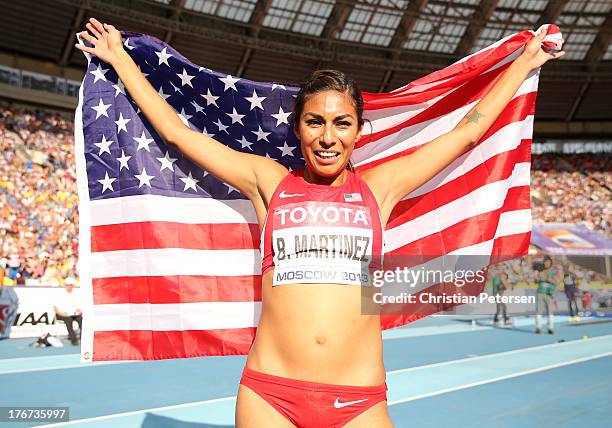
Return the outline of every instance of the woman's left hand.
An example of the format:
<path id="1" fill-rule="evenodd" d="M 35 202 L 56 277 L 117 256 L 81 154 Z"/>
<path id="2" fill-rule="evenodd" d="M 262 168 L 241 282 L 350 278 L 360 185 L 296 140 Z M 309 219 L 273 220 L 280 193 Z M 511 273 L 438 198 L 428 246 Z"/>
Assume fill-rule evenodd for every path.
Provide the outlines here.
<path id="1" fill-rule="evenodd" d="M 526 46 L 523 52 L 518 59 L 522 61 L 531 71 L 538 68 L 551 59 L 557 59 L 561 57 L 565 54 L 565 51 L 561 51 L 557 53 L 548 53 L 542 48 L 542 44 L 547 33 L 543 30 L 539 34 L 534 37 Z"/>

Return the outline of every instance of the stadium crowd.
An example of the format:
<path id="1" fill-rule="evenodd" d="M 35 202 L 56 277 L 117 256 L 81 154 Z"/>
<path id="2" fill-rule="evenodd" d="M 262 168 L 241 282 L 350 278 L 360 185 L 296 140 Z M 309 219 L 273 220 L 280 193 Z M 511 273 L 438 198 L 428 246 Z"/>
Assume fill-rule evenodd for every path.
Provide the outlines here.
<path id="1" fill-rule="evenodd" d="M 78 220 L 75 164 L 74 159 L 73 126 L 72 122 L 57 114 L 0 106 L 0 214 L 0 268 L 4 267 L 8 279 L 18 284 L 36 283 L 51 284 L 77 281 L 76 258 L 78 248 Z"/>
<path id="2" fill-rule="evenodd" d="M 0 105 L 0 214 L 0 268 L 5 268 L 9 280 L 23 284 L 31 283 L 54 284 L 77 281 L 78 221 L 76 179 L 74 155 L 73 122 L 58 114 Z M 535 222 L 557 222 L 580 223 L 611 237 L 610 215 L 612 155 L 583 154 L 563 156 L 553 154 L 534 155 L 532 165 L 532 211 Z"/>
<path id="3" fill-rule="evenodd" d="M 612 207 L 610 203 L 612 199 L 612 155 L 574 154 L 561 157 L 553 154 L 533 155 L 531 180 L 532 186 L 532 213 L 534 222 L 556 222 L 582 224 L 611 238 Z"/>

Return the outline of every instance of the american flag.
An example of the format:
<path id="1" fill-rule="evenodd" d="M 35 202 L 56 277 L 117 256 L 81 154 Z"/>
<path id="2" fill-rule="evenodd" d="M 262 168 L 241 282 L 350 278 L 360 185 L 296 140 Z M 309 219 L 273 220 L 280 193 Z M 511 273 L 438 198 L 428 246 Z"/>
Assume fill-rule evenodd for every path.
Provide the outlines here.
<path id="1" fill-rule="evenodd" d="M 111 66 L 87 54 L 89 65 L 80 90 L 75 129 L 80 218 L 80 275 L 85 298 L 81 361 L 182 358 L 209 355 L 237 355 L 249 353 L 261 310 L 260 231 L 251 203 L 236 189 L 204 171 L 171 146 L 166 145 L 134 103 Z M 529 204 L 530 147 L 539 72 L 532 72 L 494 125 L 473 148 L 424 185 L 407 195 L 394 210 L 385 231 L 385 255 L 453 254 L 524 255 L 528 249 L 531 227 Z M 299 144 L 290 128 L 296 86 L 255 82 L 196 66 L 168 45 L 152 37 L 135 33 L 123 33 L 124 46 L 151 84 L 191 129 L 211 136 L 234 149 L 269 157 L 292 169 L 304 167 Z M 351 159 L 358 172 L 390 159 L 410 153 L 454 127 L 468 113 L 534 35 L 529 30 L 508 37 L 437 72 L 428 75 L 387 94 L 364 93 L 366 125 Z M 402 325 L 426 314 L 406 312 L 381 316 L 382 328 Z M 547 44 L 560 48 L 562 38 L 556 25 L 545 25 Z"/>

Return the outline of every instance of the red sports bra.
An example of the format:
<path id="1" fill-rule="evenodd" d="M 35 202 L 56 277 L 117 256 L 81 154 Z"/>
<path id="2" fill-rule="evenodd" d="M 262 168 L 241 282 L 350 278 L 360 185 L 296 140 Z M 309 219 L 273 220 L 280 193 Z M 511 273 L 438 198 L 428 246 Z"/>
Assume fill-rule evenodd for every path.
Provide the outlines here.
<path id="1" fill-rule="evenodd" d="M 378 204 L 367 184 L 355 173 L 349 171 L 344 184 L 340 186 L 319 185 L 306 182 L 303 176 L 304 170 L 290 172 L 280 183 L 272 196 L 262 232 L 261 246 L 262 262 L 262 275 L 274 267 L 273 286 L 295 283 L 325 283 L 371 285 L 370 271 L 382 268 L 383 229 Z"/>

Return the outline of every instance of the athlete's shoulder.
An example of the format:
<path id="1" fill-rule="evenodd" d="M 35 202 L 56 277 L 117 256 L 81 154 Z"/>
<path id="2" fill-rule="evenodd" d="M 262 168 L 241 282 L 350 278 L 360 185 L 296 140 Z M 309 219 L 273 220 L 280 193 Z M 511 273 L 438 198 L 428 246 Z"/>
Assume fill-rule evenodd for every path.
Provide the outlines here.
<path id="1" fill-rule="evenodd" d="M 270 195 L 268 201 L 269 206 L 273 200 L 278 200 L 279 195 L 283 195 L 283 191 L 293 191 L 297 189 L 300 190 L 302 186 L 300 185 L 303 181 L 302 176 L 304 175 L 299 171 L 293 170 L 288 172 L 278 179 L 277 183 L 274 187 L 274 191 Z M 282 198 L 284 196 L 280 196 Z"/>
<path id="2" fill-rule="evenodd" d="M 356 171 L 352 173 L 354 176 L 356 181 L 364 182 L 368 187 L 375 195 L 382 194 L 388 187 L 389 181 L 384 179 L 384 176 L 376 171 L 376 167 L 361 171 Z"/>
<path id="3" fill-rule="evenodd" d="M 367 183 L 367 180 L 371 177 L 368 173 L 369 169 L 363 172 L 359 172 L 354 170 L 348 170 L 349 176 L 358 181 L 362 181 Z"/>

